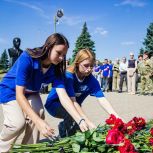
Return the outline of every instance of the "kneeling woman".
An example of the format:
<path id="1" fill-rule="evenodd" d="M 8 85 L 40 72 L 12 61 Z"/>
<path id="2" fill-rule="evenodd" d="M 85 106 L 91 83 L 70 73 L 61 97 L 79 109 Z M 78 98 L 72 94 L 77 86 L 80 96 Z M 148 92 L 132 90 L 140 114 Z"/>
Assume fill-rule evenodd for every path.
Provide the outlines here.
<path id="1" fill-rule="evenodd" d="M 73 65 L 68 67 L 66 74 L 65 82 L 66 90 L 72 101 L 76 109 L 82 118 L 82 119 L 79 124 L 83 121 L 86 121 L 87 124 L 89 129 L 93 128 L 97 128 L 96 127 L 85 114 L 82 109 L 81 105 L 87 96 L 90 95 L 95 96 L 98 100 L 100 104 L 109 114 L 113 114 L 118 117 L 118 115 L 104 96 L 102 91 L 98 82 L 92 74 L 92 70 L 94 62 L 94 57 L 91 51 L 87 49 L 81 49 L 77 54 L 74 62 Z M 53 88 L 50 92 L 46 102 L 45 107 L 49 113 L 51 115 L 55 117 L 64 119 L 64 121 L 59 124 L 59 133 L 61 137 L 69 136 L 75 133 L 78 128 L 79 130 L 78 126 L 69 114 L 70 109 L 68 112 L 61 106 L 60 99 L 57 94 L 55 88 Z"/>

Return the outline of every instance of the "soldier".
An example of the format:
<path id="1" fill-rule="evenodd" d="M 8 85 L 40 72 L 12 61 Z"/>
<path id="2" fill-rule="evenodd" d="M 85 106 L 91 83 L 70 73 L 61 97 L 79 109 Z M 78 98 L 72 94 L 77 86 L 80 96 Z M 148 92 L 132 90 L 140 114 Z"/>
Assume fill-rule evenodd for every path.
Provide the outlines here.
<path id="1" fill-rule="evenodd" d="M 139 84 L 141 81 L 141 74 L 140 73 L 141 67 L 143 60 L 143 54 L 139 54 L 138 57 L 137 71 L 136 85 L 136 92 L 137 90 L 138 92 L 136 93 L 140 93 L 139 92 L 138 90 L 140 90 L 140 88 Z M 139 88 L 139 89 L 138 89 L 138 88 Z"/>
<path id="2" fill-rule="evenodd" d="M 151 52 L 150 53 L 150 58 L 152 65 L 152 69 L 153 67 L 153 51 Z M 152 82 L 152 94 L 153 92 L 153 70 L 152 73 L 152 78 L 151 76 Z"/>
<path id="3" fill-rule="evenodd" d="M 140 90 L 141 88 L 140 94 L 148 95 L 152 95 L 153 81 L 153 68 L 151 60 L 149 58 L 149 52 L 147 51 L 145 51 L 143 55 L 143 61 L 140 69 L 139 70 L 139 71 L 141 75 L 141 86 Z"/>
<path id="4" fill-rule="evenodd" d="M 119 59 L 116 59 L 116 60 L 113 66 L 113 90 L 115 91 L 119 90 L 119 81 L 120 77 L 119 72 Z"/>
<path id="5" fill-rule="evenodd" d="M 153 51 L 151 52 L 150 53 L 150 59 L 153 66 Z"/>

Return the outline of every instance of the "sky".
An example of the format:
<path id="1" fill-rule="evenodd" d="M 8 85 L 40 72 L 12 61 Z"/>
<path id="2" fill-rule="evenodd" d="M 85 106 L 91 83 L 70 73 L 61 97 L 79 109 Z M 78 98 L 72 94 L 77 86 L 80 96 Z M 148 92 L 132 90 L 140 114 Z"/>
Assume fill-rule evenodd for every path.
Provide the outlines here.
<path id="1" fill-rule="evenodd" d="M 73 53 L 72 52 L 75 47 L 75 43 L 77 39 L 80 35 L 82 30 L 83 25 L 86 21 L 88 30 L 91 36 L 91 40 L 95 42 L 95 51 L 97 59 L 101 61 L 106 58 L 113 60 L 117 58 L 121 58 L 125 55 L 129 59 L 129 53 L 133 52 L 137 58 L 140 49 L 143 45 L 144 38 L 146 37 L 147 29 L 152 21 L 153 23 L 153 0 L 0 0 L 0 54 L 6 49 L 13 47 L 12 41 L 15 36 L 21 38 L 21 44 L 20 48 L 23 50 L 30 48 L 39 47 L 43 45 L 48 36 L 55 32 L 54 29 L 54 18 L 58 9 L 63 9 L 64 15 L 59 21 L 56 26 L 56 32 L 61 33 L 66 36 L 70 43 L 70 47 L 67 54 L 67 58 L 71 57 Z"/>

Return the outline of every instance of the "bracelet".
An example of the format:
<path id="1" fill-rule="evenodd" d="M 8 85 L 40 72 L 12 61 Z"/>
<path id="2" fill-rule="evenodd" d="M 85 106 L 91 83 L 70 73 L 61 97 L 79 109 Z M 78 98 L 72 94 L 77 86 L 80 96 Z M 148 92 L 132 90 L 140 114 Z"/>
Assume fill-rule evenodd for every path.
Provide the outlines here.
<path id="1" fill-rule="evenodd" d="M 82 118 L 79 122 L 78 125 L 80 125 L 82 121 L 84 121 L 86 120 Z"/>

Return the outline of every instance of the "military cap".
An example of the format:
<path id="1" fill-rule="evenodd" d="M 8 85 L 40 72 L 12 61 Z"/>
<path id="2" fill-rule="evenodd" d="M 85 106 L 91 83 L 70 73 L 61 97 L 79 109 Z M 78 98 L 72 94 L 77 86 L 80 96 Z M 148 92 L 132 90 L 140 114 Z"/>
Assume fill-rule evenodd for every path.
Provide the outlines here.
<path id="1" fill-rule="evenodd" d="M 144 54 L 149 55 L 149 52 L 148 51 L 144 51 L 143 55 Z"/>

